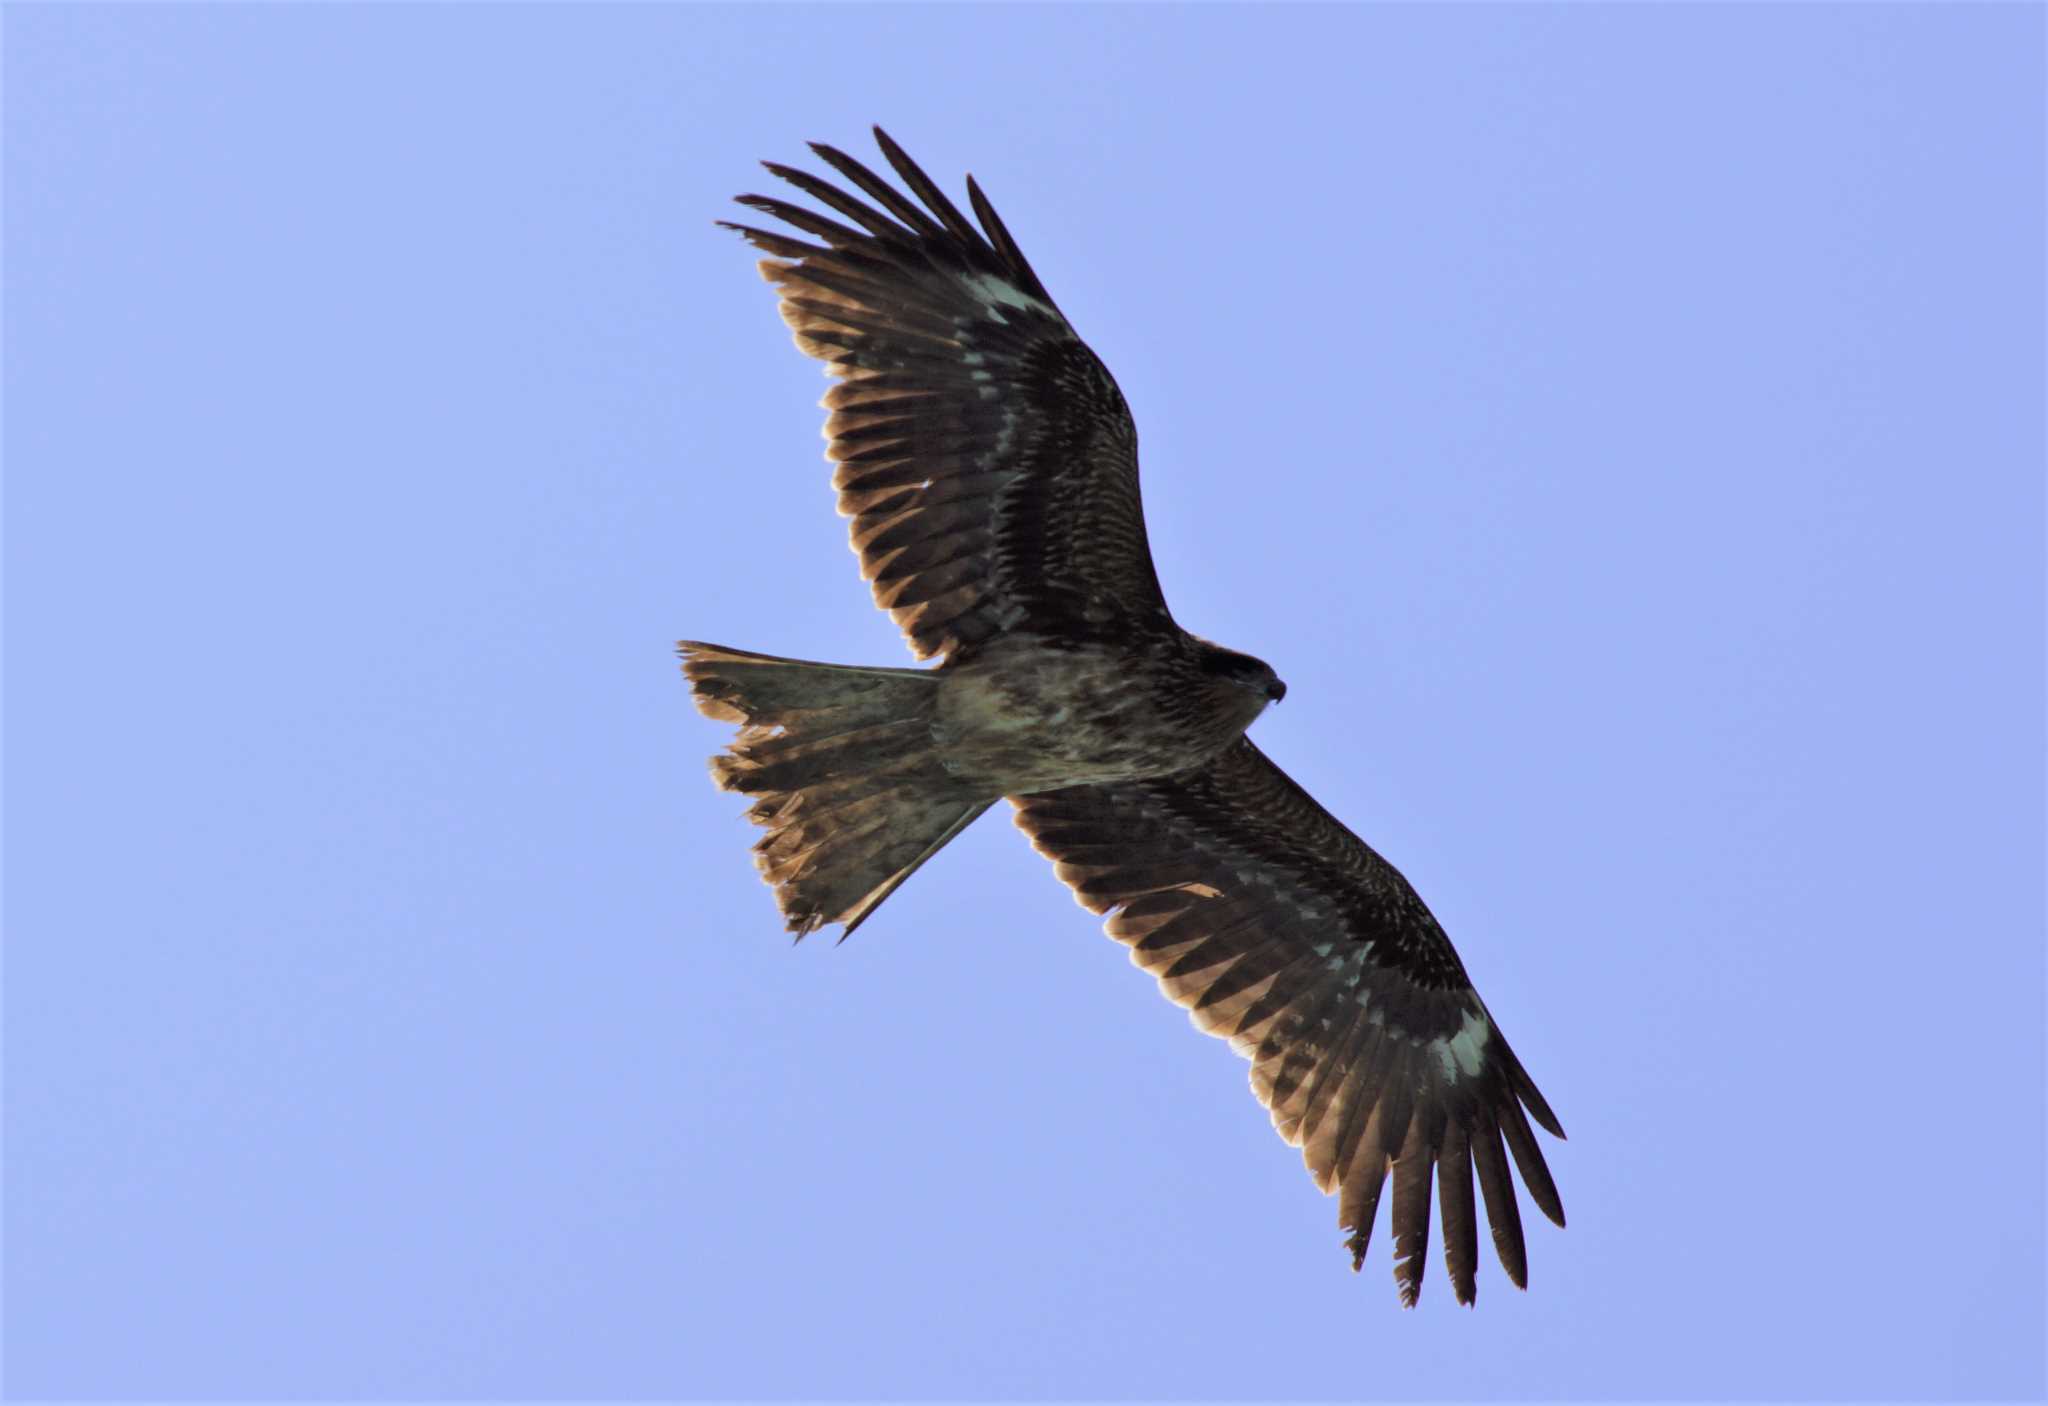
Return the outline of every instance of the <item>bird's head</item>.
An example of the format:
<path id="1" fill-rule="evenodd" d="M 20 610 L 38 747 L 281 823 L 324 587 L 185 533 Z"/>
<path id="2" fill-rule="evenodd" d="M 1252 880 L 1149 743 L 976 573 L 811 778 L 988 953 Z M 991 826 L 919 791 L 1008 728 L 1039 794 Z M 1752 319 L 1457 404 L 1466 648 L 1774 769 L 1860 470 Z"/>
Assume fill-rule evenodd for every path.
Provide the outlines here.
<path id="1" fill-rule="evenodd" d="M 1286 686 L 1268 664 L 1254 657 L 1202 641 L 1198 660 L 1203 677 L 1213 681 L 1212 691 L 1220 706 L 1232 716 L 1243 718 L 1240 727 L 1249 725 L 1269 704 L 1281 701 L 1286 693 Z"/>

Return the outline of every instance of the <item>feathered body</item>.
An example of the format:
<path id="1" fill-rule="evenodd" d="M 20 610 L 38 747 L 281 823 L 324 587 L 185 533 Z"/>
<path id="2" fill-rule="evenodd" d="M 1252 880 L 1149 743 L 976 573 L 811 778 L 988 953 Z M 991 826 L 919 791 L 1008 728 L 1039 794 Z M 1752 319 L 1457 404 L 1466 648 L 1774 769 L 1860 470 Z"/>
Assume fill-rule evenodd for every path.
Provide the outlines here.
<path id="1" fill-rule="evenodd" d="M 990 643 L 961 661 L 941 666 L 933 744 L 950 772 L 991 788 L 991 796 L 1028 794 L 1067 786 L 1129 780 L 1181 771 L 1207 761 L 1240 736 L 1281 687 L 1263 665 L 1234 678 L 1203 670 L 1204 645 L 1182 631 L 1120 646 L 1107 643 L 1056 641 L 1025 635 Z"/>
<path id="2" fill-rule="evenodd" d="M 1074 894 L 1197 1021 L 1252 1060 L 1252 1086 L 1324 1190 L 1335 1191 L 1357 1267 L 1389 1176 L 1400 1294 L 1412 1304 L 1421 1280 L 1433 1182 L 1441 1189 L 1446 1262 L 1459 1299 L 1472 1300 L 1476 1254 L 1475 1172 L 1501 1263 L 1519 1286 L 1527 1267 L 1509 1157 L 1541 1210 L 1561 1225 L 1562 1208 L 1527 1120 L 1562 1130 L 1496 1028 L 1441 928 L 1403 877 L 1269 762 L 1243 734 L 1285 688 L 1266 663 L 1190 635 L 1169 614 L 1146 544 L 1133 421 L 1112 377 L 1073 332 L 978 186 L 967 182 L 976 228 L 879 128 L 875 136 L 909 196 L 833 147 L 812 148 L 867 199 L 788 166 L 767 168 L 852 224 L 767 196 L 740 198 L 816 241 L 734 225 L 770 257 L 761 266 L 800 345 L 838 380 L 824 400 L 834 481 L 864 576 L 927 670 L 814 664 L 687 642 L 681 652 L 701 709 L 742 729 L 712 770 L 719 785 L 754 797 L 758 863 L 798 935 L 834 921 L 850 932 L 923 863 L 1001 796 Z"/>

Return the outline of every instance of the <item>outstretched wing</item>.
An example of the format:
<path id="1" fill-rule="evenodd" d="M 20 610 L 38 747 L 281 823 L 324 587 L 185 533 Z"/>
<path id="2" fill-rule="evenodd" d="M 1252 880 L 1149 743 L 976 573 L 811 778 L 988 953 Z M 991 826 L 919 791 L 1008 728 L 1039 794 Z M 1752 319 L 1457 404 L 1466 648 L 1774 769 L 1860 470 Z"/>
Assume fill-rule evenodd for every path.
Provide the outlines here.
<path id="1" fill-rule="evenodd" d="M 839 381 L 823 401 L 840 511 L 852 519 L 851 539 L 878 604 L 891 612 L 917 656 L 954 655 L 1013 629 L 1069 638 L 1128 634 L 1138 617 L 1166 614 L 1141 518 L 1135 426 L 1111 375 L 1071 329 L 971 176 L 966 184 L 979 232 L 879 127 L 875 138 L 915 203 L 858 162 L 822 143 L 811 148 L 875 204 L 801 171 L 768 162 L 766 168 L 860 228 L 849 226 L 780 200 L 751 194 L 739 200 L 821 241 L 815 244 L 743 225 L 729 225 L 773 257 L 760 264 L 803 351 L 821 360 Z"/>
<path id="2" fill-rule="evenodd" d="M 1308 1168 L 1324 1192 L 1339 1191 L 1339 1224 L 1349 1230 L 1354 1269 L 1362 1263 L 1389 1170 L 1397 1284 L 1407 1305 L 1419 1294 L 1429 1229 L 1432 1171 L 1442 1203 L 1445 1260 L 1459 1301 L 1473 1301 L 1477 1235 L 1472 1182 L 1475 1169 L 1500 1262 L 1516 1286 L 1526 1285 L 1526 1257 L 1508 1153 L 1540 1210 L 1561 1226 L 1563 1209 L 1527 1118 L 1562 1138 L 1558 1122 L 1492 1022 L 1445 934 L 1405 879 L 1243 738 L 1208 766 L 1149 781 L 1080 787 L 1016 798 L 1017 822 L 1087 908 L 1110 915 L 1105 927 L 1201 1026 L 1252 1060 L 1251 1082 L 1282 1137 L 1301 1148 Z"/>

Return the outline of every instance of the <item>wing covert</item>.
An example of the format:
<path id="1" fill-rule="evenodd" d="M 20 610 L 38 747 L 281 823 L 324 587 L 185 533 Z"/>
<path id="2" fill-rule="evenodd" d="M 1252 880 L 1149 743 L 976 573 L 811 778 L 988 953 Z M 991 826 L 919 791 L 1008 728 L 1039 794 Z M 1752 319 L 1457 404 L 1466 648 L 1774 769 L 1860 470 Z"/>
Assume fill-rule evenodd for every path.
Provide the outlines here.
<path id="1" fill-rule="evenodd" d="M 1526 1257 L 1509 1158 L 1541 1211 L 1562 1226 L 1564 1212 L 1528 1120 L 1562 1138 L 1558 1121 L 1495 1027 L 1441 928 L 1399 872 L 1343 826 L 1244 738 L 1211 763 L 1170 777 L 1013 797 L 1018 822 L 1086 908 L 1109 915 L 1105 927 L 1202 1029 L 1225 1039 L 1252 1062 L 1251 1083 L 1283 1138 L 1299 1148 L 1320 1189 L 1339 1194 L 1339 1220 L 1359 1268 L 1390 1177 L 1396 1278 L 1404 1304 L 1416 1302 L 1426 1258 L 1432 1179 L 1439 1191 L 1447 1268 L 1460 1303 L 1474 1299 L 1477 1229 L 1472 1183 L 1476 1173 L 1498 1257 L 1512 1283 L 1526 1286 Z"/>
<path id="2" fill-rule="evenodd" d="M 917 656 L 955 655 L 1013 629 L 1082 637 L 1122 634 L 1136 617 L 1166 615 L 1143 524 L 1134 422 L 1112 376 L 1071 329 L 972 177 L 967 187 L 979 230 L 878 127 L 876 138 L 909 197 L 851 157 L 825 144 L 811 148 L 868 200 L 807 173 L 769 162 L 768 169 L 852 224 L 773 198 L 751 194 L 739 200 L 814 238 L 815 243 L 744 225 L 729 225 L 771 256 L 760 265 L 800 346 L 839 381 L 822 402 L 839 506 L 877 604 L 891 613 Z"/>

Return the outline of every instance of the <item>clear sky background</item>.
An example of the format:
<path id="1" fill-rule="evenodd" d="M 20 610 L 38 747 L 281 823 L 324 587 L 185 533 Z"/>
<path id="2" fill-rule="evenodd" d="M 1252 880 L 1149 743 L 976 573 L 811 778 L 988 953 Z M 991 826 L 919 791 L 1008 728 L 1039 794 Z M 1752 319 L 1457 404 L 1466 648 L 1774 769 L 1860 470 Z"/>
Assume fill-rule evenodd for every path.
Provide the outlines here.
<path id="1" fill-rule="evenodd" d="M 2036 5 L 1328 9 L 10 8 L 5 15 L 8 815 L 5 1385 L 17 1397 L 2037 1397 L 2044 1391 L 2043 11 Z M 669 652 L 682 635 L 828 661 L 907 661 L 855 575 L 820 457 L 817 369 L 795 353 L 743 246 L 710 223 L 812 137 L 864 152 L 879 119 L 952 191 L 971 168 L 1136 410 L 1160 575 L 1184 624 L 1273 661 L 1292 689 L 1257 741 L 1417 883 L 1572 1137 L 1548 1146 L 1572 1227 L 1532 1222 L 1526 1295 L 1485 1259 L 1476 1310 L 1454 1307 L 1435 1248 L 1420 1309 L 1397 1308 L 1384 1232 L 1355 1278 L 1334 1221 L 1221 1044 L 1197 1035 L 993 811 L 845 944 L 790 946 L 747 855 L 753 834 L 703 772 L 727 730 L 694 714 Z"/>

